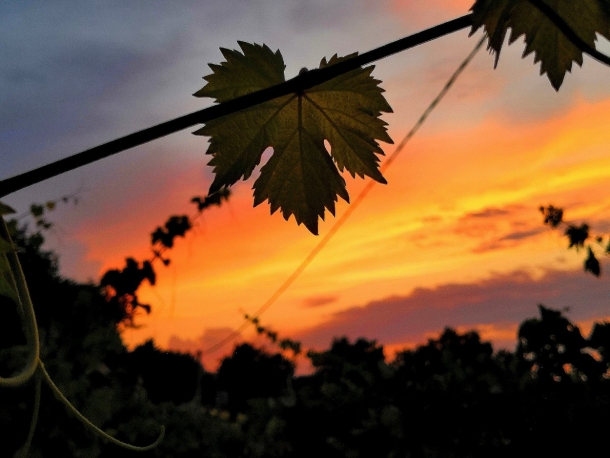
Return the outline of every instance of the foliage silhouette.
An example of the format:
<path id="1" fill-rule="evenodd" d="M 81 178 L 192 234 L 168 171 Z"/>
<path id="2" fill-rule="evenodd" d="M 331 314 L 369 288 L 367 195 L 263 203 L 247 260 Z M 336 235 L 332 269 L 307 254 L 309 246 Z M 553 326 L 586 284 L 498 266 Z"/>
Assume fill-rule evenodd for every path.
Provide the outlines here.
<path id="1" fill-rule="evenodd" d="M 117 334 L 116 319 L 97 285 L 82 285 L 59 277 L 56 256 L 42 250 L 41 236 L 28 236 L 21 228 L 14 237 L 36 293 L 42 284 L 57 300 L 50 306 L 37 306 L 45 365 L 59 386 L 86 415 L 121 439 L 140 444 L 152 440 L 151 433 L 160 422 L 167 425 L 167 438 L 149 454 L 156 457 L 309 457 L 313 455 L 374 457 L 383 456 L 514 456 L 535 453 L 589 453 L 603 446 L 607 422 L 603 414 L 610 406 L 610 324 L 596 323 L 588 339 L 561 313 L 540 305 L 539 317 L 526 320 L 520 325 L 518 350 L 497 352 L 474 331 L 460 333 L 448 328 L 422 346 L 399 352 L 391 362 L 384 357 L 383 347 L 372 340 L 337 338 L 328 349 L 307 352 L 314 372 L 296 377 L 293 364 L 282 356 L 246 344 L 238 346 L 215 373 L 206 372 L 193 357 L 159 350 L 151 341 L 129 353 Z M 38 430 L 32 441 L 31 456 L 45 456 L 50 450 L 63 456 L 122 457 L 133 456 L 84 432 L 75 419 L 60 412 L 56 403 L 46 401 L 50 391 L 43 385 Z M 24 442 L 32 399 L 29 388 L 0 391 L 0 427 L 4 431 L 0 454 L 10 456 Z M 1 333 L 0 373 L 5 374 L 20 366 L 17 349 L 23 349 L 23 335 Z M 12 309 L 0 301 L 0 325 L 14 318 Z"/>
<path id="2" fill-rule="evenodd" d="M 539 305 L 540 318 L 526 320 L 519 326 L 517 355 L 528 363 L 526 367 L 540 383 L 551 384 L 585 380 L 596 381 L 606 372 L 602 364 L 594 359 L 592 355 L 582 351 L 589 346 L 587 340 L 581 335 L 580 330 L 559 312 Z"/>
<path id="3" fill-rule="evenodd" d="M 200 217 L 204 211 L 214 207 L 219 206 L 230 198 L 231 193 L 229 187 L 224 187 L 216 192 L 203 197 L 197 196 L 192 198 L 191 202 L 197 206 L 197 213 L 190 217 L 186 215 L 176 215 L 170 216 L 163 227 L 158 227 L 151 235 L 151 249 L 154 256 L 149 260 L 145 260 L 141 263 L 130 257 L 126 258 L 126 265 L 122 270 L 111 269 L 104 273 L 100 282 L 105 291 L 106 298 L 114 310 L 120 327 L 136 327 L 135 318 L 139 309 L 143 309 L 146 313 L 150 313 L 151 305 L 139 303 L 137 291 L 143 281 L 147 280 L 150 285 L 154 285 L 156 281 L 156 273 L 152 264 L 158 259 L 167 267 L 171 260 L 164 255 L 165 251 L 172 248 L 176 237 L 184 237 L 187 231 L 191 230 L 196 219 Z"/>
<path id="4" fill-rule="evenodd" d="M 243 343 L 235 347 L 232 355 L 223 359 L 217 373 L 217 387 L 221 392 L 225 392 L 227 396 L 226 407 L 233 413 L 242 412 L 247 408 L 249 399 L 277 397 L 287 389 L 287 380 L 294 375 L 294 364 L 279 354 L 272 355 L 258 349 L 247 343 Z"/>
<path id="5" fill-rule="evenodd" d="M 200 383 L 203 376 L 203 369 L 198 361 L 192 355 L 163 351 L 156 348 L 153 341 L 149 340 L 126 355 L 125 363 L 129 370 L 131 376 L 140 379 L 150 401 L 156 404 L 164 402 L 170 402 L 177 405 L 192 401 L 198 393 Z"/>
<path id="6" fill-rule="evenodd" d="M 553 228 L 557 228 L 560 224 L 566 226 L 564 234 L 568 239 L 569 243 L 568 248 L 574 247 L 577 251 L 581 248 L 586 247 L 587 254 L 583 264 L 585 272 L 589 272 L 598 278 L 601 274 L 601 265 L 595 253 L 596 250 L 607 256 L 610 252 L 610 235 L 606 234 L 593 236 L 590 233 L 590 226 L 586 223 L 582 223 L 578 226 L 574 224 L 568 223 L 563 220 L 564 210 L 551 204 L 546 207 L 542 206 L 538 207 L 544 218 L 544 224 L 548 225 Z M 585 243 L 590 239 L 594 240 L 595 244 Z"/>

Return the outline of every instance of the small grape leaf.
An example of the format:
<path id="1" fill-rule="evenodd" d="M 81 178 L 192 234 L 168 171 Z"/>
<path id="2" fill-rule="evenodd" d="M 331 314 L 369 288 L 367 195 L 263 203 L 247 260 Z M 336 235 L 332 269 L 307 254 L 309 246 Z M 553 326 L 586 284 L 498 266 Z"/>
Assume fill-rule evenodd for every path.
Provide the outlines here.
<path id="1" fill-rule="evenodd" d="M 45 208 L 43 205 L 39 204 L 31 204 L 30 208 L 30 212 L 32 216 L 36 218 L 40 217 L 44 214 Z"/>
<path id="2" fill-rule="evenodd" d="M 379 170 L 379 156 L 384 154 L 376 140 L 393 143 L 386 130 L 386 123 L 379 118 L 382 112 L 392 112 L 391 108 L 383 96 L 378 80 L 371 77 L 373 66 L 357 69 L 300 93 L 284 96 L 206 123 L 204 127 L 193 133 L 210 137 L 207 153 L 213 156 L 209 164 L 214 167 L 215 177 L 209 192 L 213 193 L 242 179 L 248 179 L 260 162 L 263 152 L 269 147 L 273 147 L 273 155 L 263 167 L 253 186 L 255 207 L 268 199 L 272 214 L 280 208 L 286 220 L 293 214 L 298 225 L 302 223 L 315 235 L 318 231 L 318 217 L 323 219 L 326 208 L 333 214 L 338 196 L 349 202 L 345 181 L 340 174 L 345 169 L 353 176 L 368 176 L 382 183 L 386 183 Z M 284 82 L 284 61 L 279 51 L 273 52 L 268 46 L 238 42 L 242 51 L 220 49 L 225 59 L 220 65 L 210 64 L 213 73 L 204 78 L 208 83 L 194 95 L 198 97 L 213 97 L 218 103 Z M 320 67 L 329 66 L 349 57 L 340 58 L 335 55 L 330 60 L 322 59 Z M 325 139 L 330 145 L 330 154 L 324 145 Z"/>
<path id="3" fill-rule="evenodd" d="M 186 232 L 192 227 L 189 219 L 187 215 L 178 216 L 174 215 L 169 218 L 165 224 L 165 228 L 159 227 L 151 234 L 151 244 L 154 245 L 159 242 L 164 246 L 168 248 L 173 248 L 174 238 L 178 236 L 184 237 Z"/>
<path id="4" fill-rule="evenodd" d="M 496 65 L 508 28 L 512 28 L 508 44 L 511 44 L 523 35 L 526 43 L 523 58 L 534 51 L 535 63 L 541 61 L 541 74 L 546 73 L 553 87 L 557 90 L 561 87 L 566 72 L 571 71 L 573 61 L 581 67 L 583 62 L 582 51 L 572 43 L 547 15 L 543 13 L 528 0 L 477 0 L 471 9 L 473 13 L 473 25 L 471 34 L 483 26 L 489 38 L 488 48 L 496 53 Z M 608 0 L 541 0 L 557 13 L 582 41 L 595 49 L 596 33 L 610 39 L 610 12 Z"/>
<path id="5" fill-rule="evenodd" d="M 584 268 L 585 272 L 591 272 L 594 276 L 599 277 L 601 273 L 601 268 L 599 262 L 592 251 L 591 247 L 588 247 L 588 253 L 587 257 L 584 262 Z"/>
<path id="6" fill-rule="evenodd" d="M 563 220 L 563 209 L 549 205 L 548 207 L 540 206 L 539 209 L 542 214 L 543 214 L 544 218 L 544 223 L 554 228 L 558 226 Z"/>
<path id="7" fill-rule="evenodd" d="M 0 203 L 0 216 L 4 215 L 9 214 L 15 213 L 15 210 L 11 207 L 1 202 Z"/>
<path id="8" fill-rule="evenodd" d="M 584 222 L 581 226 L 577 226 L 571 225 L 566 229 L 565 234 L 568 238 L 570 243 L 568 248 L 576 247 L 577 251 L 579 247 L 583 247 L 585 242 L 589 236 L 589 226 Z"/>

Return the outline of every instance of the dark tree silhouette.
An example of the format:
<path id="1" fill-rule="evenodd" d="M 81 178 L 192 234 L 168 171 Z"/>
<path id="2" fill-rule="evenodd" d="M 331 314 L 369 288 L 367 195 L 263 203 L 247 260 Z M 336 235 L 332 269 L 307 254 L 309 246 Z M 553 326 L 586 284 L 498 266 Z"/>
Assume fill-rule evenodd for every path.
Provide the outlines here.
<path id="1" fill-rule="evenodd" d="M 248 400 L 254 398 L 266 398 L 278 396 L 287 388 L 288 379 L 294 375 L 294 367 L 293 363 L 279 354 L 270 354 L 261 349 L 257 349 L 250 344 L 244 343 L 235 347 L 232 355 L 223 359 L 217 373 L 217 385 L 219 390 L 227 394 L 227 407 L 233 412 L 242 412 L 247 410 Z"/>
<path id="2" fill-rule="evenodd" d="M 558 311 L 539 305 L 540 317 L 524 321 L 519 328 L 518 337 L 517 355 L 525 361 L 533 377 L 541 384 L 546 384 L 591 381 L 598 381 L 606 369 L 593 356 L 585 351 L 589 344 L 582 335 L 578 327 L 573 324 Z"/>
<path id="3" fill-rule="evenodd" d="M 151 339 L 137 347 L 126 356 L 126 366 L 133 375 L 140 377 L 150 400 L 154 403 L 169 402 L 178 405 L 193 400 L 200 389 L 200 381 L 203 376 L 203 369 L 198 361 L 192 355 L 159 350 Z"/>

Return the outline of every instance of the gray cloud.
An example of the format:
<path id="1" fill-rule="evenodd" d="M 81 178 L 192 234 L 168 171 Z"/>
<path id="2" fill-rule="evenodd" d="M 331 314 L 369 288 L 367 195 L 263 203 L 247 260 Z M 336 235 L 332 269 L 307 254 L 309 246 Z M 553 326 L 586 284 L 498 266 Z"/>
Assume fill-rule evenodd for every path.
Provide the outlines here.
<path id="1" fill-rule="evenodd" d="M 390 297 L 335 313 L 327 322 L 303 332 L 294 337 L 302 340 L 306 346 L 323 347 L 328 345 L 333 337 L 344 335 L 352 339 L 362 337 L 377 339 L 382 343 L 388 344 L 417 341 L 424 342 L 427 335 L 440 331 L 444 326 L 459 327 L 503 323 L 503 325 L 519 323 L 525 319 L 537 315 L 536 305 L 541 303 L 554 308 L 571 307 L 569 318 L 576 321 L 598 318 L 609 315 L 610 284 L 603 279 L 597 279 L 578 270 L 568 272 L 550 271 L 538 280 L 522 270 L 503 275 L 495 275 L 478 283 L 442 285 L 436 288 L 418 288 L 408 295 Z"/>
<path id="2" fill-rule="evenodd" d="M 473 249 L 472 252 L 477 253 L 482 253 L 488 251 L 499 249 L 505 249 L 517 245 L 522 241 L 529 238 L 532 238 L 544 232 L 548 231 L 548 227 L 541 227 L 522 231 L 516 231 L 483 243 Z"/>
<path id="3" fill-rule="evenodd" d="M 461 218 L 460 221 L 464 221 L 472 219 L 489 218 L 494 218 L 500 216 L 504 217 L 504 216 L 516 213 L 525 209 L 524 205 L 517 205 L 511 204 L 501 208 L 495 207 L 488 207 L 478 212 L 474 212 L 468 213 Z"/>

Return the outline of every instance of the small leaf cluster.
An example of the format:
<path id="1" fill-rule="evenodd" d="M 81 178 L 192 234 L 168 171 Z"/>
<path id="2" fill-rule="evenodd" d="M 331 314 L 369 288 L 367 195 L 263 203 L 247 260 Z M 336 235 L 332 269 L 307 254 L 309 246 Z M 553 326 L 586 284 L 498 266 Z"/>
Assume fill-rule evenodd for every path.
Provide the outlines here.
<path id="1" fill-rule="evenodd" d="M 67 204 L 71 203 L 75 205 L 79 204 L 79 191 L 66 195 L 54 200 L 49 200 L 43 203 L 32 203 L 29 208 L 29 211 L 22 214 L 16 218 L 20 220 L 26 216 L 30 216 L 34 221 L 36 228 L 40 230 L 50 230 L 53 226 L 53 222 L 48 219 L 47 216 L 48 212 L 54 211 L 59 203 Z"/>
<path id="2" fill-rule="evenodd" d="M 602 251 L 604 255 L 610 255 L 610 235 L 600 235 L 593 237 L 590 233 L 590 228 L 588 224 L 584 223 L 577 225 L 567 223 L 563 220 L 564 210 L 552 205 L 538 207 L 543 216 L 545 225 L 555 228 L 562 224 L 566 226 L 564 234 L 567 238 L 569 243 L 568 248 L 574 248 L 578 250 L 586 247 L 587 254 L 584 263 L 584 270 L 592 274 L 598 278 L 601 274 L 601 266 L 594 250 Z M 595 245 L 587 242 L 588 240 L 595 240 Z"/>
<path id="3" fill-rule="evenodd" d="M 248 314 L 244 315 L 245 320 L 253 324 L 255 327 L 257 334 L 266 336 L 272 343 L 277 345 L 282 351 L 290 350 L 294 357 L 302 353 L 302 345 L 300 341 L 295 340 L 288 338 L 279 339 L 277 332 L 268 327 L 262 326 L 260 323 L 260 318 L 257 316 L 251 316 Z"/>
<path id="4" fill-rule="evenodd" d="M 191 229 L 191 225 L 188 215 L 176 216 L 174 215 L 169 218 L 163 228 L 159 227 L 151 234 L 151 244 L 154 246 L 158 242 L 162 247 L 169 248 L 173 247 L 174 238 L 178 236 L 183 237 L 187 231 Z"/>
<path id="5" fill-rule="evenodd" d="M 193 197 L 190 201 L 196 205 L 197 213 L 192 217 L 185 215 L 174 215 L 169 217 L 164 226 L 156 228 L 151 235 L 151 249 L 153 253 L 152 259 L 139 262 L 131 257 L 126 258 L 126 264 L 124 268 L 107 270 L 102 277 L 100 284 L 104 289 L 108 301 L 122 318 L 119 320 L 124 327 L 135 327 L 134 318 L 140 308 L 149 314 L 152 306 L 140 302 L 137 295 L 137 290 L 146 279 L 150 285 L 154 285 L 156 281 L 156 273 L 152 263 L 158 258 L 166 267 L 172 261 L 164 255 L 165 250 L 173 248 L 176 237 L 184 237 L 187 232 L 192 229 L 194 220 L 206 210 L 215 206 L 219 206 L 230 198 L 230 190 L 226 187 L 213 194 L 203 197 Z"/>

